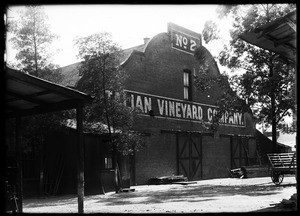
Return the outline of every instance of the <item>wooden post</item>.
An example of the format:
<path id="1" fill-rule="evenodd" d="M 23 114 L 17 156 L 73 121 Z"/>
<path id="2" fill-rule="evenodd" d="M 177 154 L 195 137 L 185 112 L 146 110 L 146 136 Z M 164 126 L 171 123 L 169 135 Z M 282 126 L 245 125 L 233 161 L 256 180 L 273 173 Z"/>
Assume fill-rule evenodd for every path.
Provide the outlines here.
<path id="1" fill-rule="evenodd" d="M 276 106 L 275 99 L 275 87 L 272 81 L 271 87 L 271 91 L 270 95 L 271 101 L 271 110 L 272 128 L 272 149 L 273 153 L 277 153 L 277 141 L 276 124 L 276 109 L 275 104 Z M 274 61 L 275 56 L 272 56 L 270 62 L 271 63 L 270 68 L 269 78 L 272 79 L 274 76 L 273 59 Z"/>
<path id="2" fill-rule="evenodd" d="M 298 130 L 297 129 L 297 123 L 296 125 L 297 121 L 297 89 L 298 91 L 297 86 L 297 70 L 296 68 L 295 79 L 295 113 L 294 111 L 295 119 L 295 126 L 293 127 L 296 127 L 295 144 L 295 149 L 296 153 L 295 151 L 296 160 L 298 160 L 297 155 L 298 155 L 297 144 L 298 143 L 297 134 Z M 295 174 L 296 178 L 298 175 L 297 170 L 296 168 Z M 298 185 L 297 187 L 298 184 L 296 184 L 296 189 L 298 189 Z"/>
<path id="3" fill-rule="evenodd" d="M 177 158 L 176 156 L 177 170 L 177 175 L 179 175 L 179 171 L 180 169 L 179 168 L 180 164 L 178 163 L 180 163 L 179 159 L 180 155 L 179 148 L 179 133 L 175 133 L 176 137 L 176 152 Z"/>
<path id="4" fill-rule="evenodd" d="M 22 165 L 22 152 L 21 133 L 21 117 L 17 117 L 16 119 L 16 123 L 15 128 L 16 137 L 15 141 L 16 141 L 15 145 L 16 149 L 16 155 L 17 173 L 16 192 L 17 198 L 18 198 L 17 202 L 18 206 L 18 212 L 21 213 L 23 212 L 23 185 L 22 170 L 23 172 Z"/>
<path id="5" fill-rule="evenodd" d="M 192 180 L 192 171 L 191 173 L 192 167 L 192 140 L 191 133 L 189 133 L 188 136 L 187 140 L 188 138 L 189 157 L 189 164 L 188 179 L 189 181 Z"/>
<path id="6" fill-rule="evenodd" d="M 119 184 L 118 177 L 117 162 L 117 149 L 116 151 L 115 146 L 113 146 L 113 156 L 112 160 L 114 169 L 114 173 L 115 185 L 115 193 L 118 193 L 119 191 Z M 111 141 L 111 135 L 110 137 L 110 143 Z"/>
<path id="7" fill-rule="evenodd" d="M 203 137 L 201 133 L 200 136 L 200 150 L 201 160 L 200 158 L 201 162 L 201 168 L 200 166 L 201 174 L 201 179 L 203 179 L 203 159 L 202 144 L 202 139 Z"/>
<path id="8" fill-rule="evenodd" d="M 39 195 L 42 199 L 44 196 L 44 155 L 45 157 L 44 150 L 45 148 L 44 147 L 45 143 L 43 141 L 42 144 L 40 146 L 40 155 L 39 160 L 40 164 L 39 177 Z"/>
<path id="9" fill-rule="evenodd" d="M 78 213 L 84 213 L 84 151 L 83 132 L 83 107 L 81 103 L 80 105 L 78 105 L 76 109 L 77 125 L 77 158 L 78 156 L 77 165 L 77 185 L 78 203 Z"/>

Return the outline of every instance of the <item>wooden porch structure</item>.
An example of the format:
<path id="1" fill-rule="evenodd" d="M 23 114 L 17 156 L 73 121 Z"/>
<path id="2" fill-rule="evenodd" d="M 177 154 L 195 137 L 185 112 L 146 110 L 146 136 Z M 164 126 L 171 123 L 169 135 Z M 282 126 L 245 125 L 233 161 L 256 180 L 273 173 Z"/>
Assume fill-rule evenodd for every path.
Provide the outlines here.
<path id="1" fill-rule="evenodd" d="M 17 180 L 16 189 L 18 201 L 18 209 L 21 214 L 23 211 L 22 199 L 23 195 L 22 172 L 22 144 L 20 139 L 21 131 L 21 121 L 23 116 L 47 113 L 57 111 L 72 109 L 76 109 L 77 127 L 77 176 L 78 211 L 78 213 L 84 213 L 84 168 L 83 123 L 83 107 L 85 103 L 91 102 L 93 98 L 85 93 L 50 82 L 18 71 L 10 68 L 6 67 L 5 75 L 6 85 L 5 101 L 6 111 L 5 115 L 6 119 L 12 118 L 16 118 L 16 150 L 17 172 Z"/>
<path id="2" fill-rule="evenodd" d="M 271 51 L 279 55 L 279 57 L 287 61 L 294 63 L 296 62 L 296 55 L 297 51 L 296 40 L 297 36 L 296 35 L 296 29 L 297 25 L 296 20 L 297 16 L 296 11 L 292 11 L 287 15 L 259 27 L 249 32 L 245 32 L 239 36 L 241 39 L 249 43 L 259 47 L 263 49 Z"/>
<path id="3" fill-rule="evenodd" d="M 268 50 L 275 53 L 278 58 L 286 62 L 296 65 L 297 47 L 297 16 L 296 9 L 286 15 L 271 22 L 261 26 L 249 32 L 245 32 L 239 36 L 241 39 L 251 44 L 259 47 L 263 49 Z M 296 67 L 295 80 L 295 120 L 297 123 L 297 69 Z M 277 145 L 276 135 L 274 132 L 272 135 L 273 146 Z M 272 131 L 276 131 L 275 118 L 273 118 Z M 297 158 L 297 132 L 296 135 L 296 156 Z M 271 106 L 274 107 L 274 105 Z"/>
<path id="4" fill-rule="evenodd" d="M 286 62 L 296 65 L 297 47 L 296 37 L 297 29 L 297 17 L 296 10 L 295 10 L 280 18 L 276 19 L 269 23 L 260 26 L 251 31 L 246 32 L 242 33 L 239 37 L 243 40 L 251 44 L 261 48 L 275 53 L 274 57 Z M 275 97 L 272 93 L 271 98 L 271 106 L 273 118 L 272 123 L 272 131 L 276 131 L 275 107 Z M 296 71 L 296 98 L 295 108 L 296 122 L 297 120 L 297 69 Z M 276 143 L 277 145 L 276 137 L 276 133 L 273 133 L 272 136 L 273 145 L 275 149 L 274 150 L 276 153 Z M 270 76 L 273 76 L 273 69 L 271 68 L 270 72 Z M 297 143 L 297 135 L 296 137 L 296 145 Z"/>

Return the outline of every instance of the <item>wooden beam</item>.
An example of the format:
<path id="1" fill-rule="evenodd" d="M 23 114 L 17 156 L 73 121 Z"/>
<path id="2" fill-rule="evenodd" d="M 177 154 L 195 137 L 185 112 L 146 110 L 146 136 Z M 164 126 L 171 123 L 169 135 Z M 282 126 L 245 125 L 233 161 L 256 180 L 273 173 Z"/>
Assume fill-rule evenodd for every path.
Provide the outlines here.
<path id="1" fill-rule="evenodd" d="M 33 98 L 38 97 L 44 95 L 54 93 L 49 90 L 45 90 L 43 91 L 27 95 L 25 96 L 28 97 Z M 16 95 L 11 95 L 8 91 L 7 94 L 13 96 L 12 98 L 6 99 L 6 102 L 9 102 L 18 100 L 20 99 L 15 96 Z M 15 94 L 17 93 L 12 93 Z M 44 100 L 43 102 L 45 103 Z"/>
<path id="2" fill-rule="evenodd" d="M 279 39 L 278 40 L 274 39 L 274 46 L 276 47 L 280 45 L 282 45 L 293 40 L 296 40 L 296 36 L 297 35 L 294 34 L 290 35 L 286 37 Z"/>
<path id="3" fill-rule="evenodd" d="M 16 111 L 8 112 L 5 117 L 8 119 L 8 118 L 12 118 L 18 116 L 27 116 L 32 115 L 41 114 L 58 111 L 71 109 L 76 108 L 77 104 L 80 103 L 81 103 L 81 101 L 75 100 L 67 100 L 69 101 L 64 101 L 45 106 L 40 106 L 35 108 L 24 110 L 20 110 Z"/>
<path id="4" fill-rule="evenodd" d="M 294 22 L 289 18 L 287 16 L 286 21 L 287 25 L 292 29 L 293 29 L 294 32 L 296 32 L 296 26 L 295 22 Z"/>
<path id="5" fill-rule="evenodd" d="M 171 133 L 178 134 L 176 133 L 185 134 L 196 134 L 206 136 L 212 136 L 215 134 L 211 132 L 192 131 L 188 131 L 174 130 L 163 129 L 159 131 L 162 133 Z"/>
<path id="6" fill-rule="evenodd" d="M 39 99 L 37 99 L 28 95 L 22 95 L 11 91 L 7 91 L 6 94 L 10 95 L 16 98 L 15 100 L 21 100 L 28 101 L 32 103 L 34 103 L 40 105 L 44 105 L 48 104 L 46 102 Z M 12 100 L 11 98 L 10 100 Z"/>
<path id="7" fill-rule="evenodd" d="M 265 36 L 272 31 L 278 28 L 280 26 L 272 25 L 268 27 L 267 27 L 264 29 L 259 29 L 259 28 L 254 30 L 254 31 L 256 34 L 257 39 L 259 39 Z"/>
<path id="8" fill-rule="evenodd" d="M 51 92 L 60 94 L 70 98 L 75 98 L 79 99 L 84 100 L 87 102 L 92 101 L 92 97 L 82 92 L 53 83 L 49 81 L 44 80 L 15 70 L 10 68 L 6 68 L 6 78 L 9 79 L 13 80 L 17 82 L 24 83 L 28 85 L 34 86 L 45 89 L 46 90 L 50 90 Z"/>
<path id="9" fill-rule="evenodd" d="M 77 164 L 77 185 L 78 205 L 78 213 L 84 213 L 84 150 L 83 131 L 83 106 L 80 102 L 79 106 L 78 104 L 76 109 L 77 127 L 77 159 L 78 157 Z"/>
<path id="10" fill-rule="evenodd" d="M 43 95 L 54 93 L 52 91 L 48 89 L 49 90 L 44 90 L 40 92 L 37 92 L 29 95 L 27 96 L 33 97 L 37 97 Z"/>
<path id="11" fill-rule="evenodd" d="M 286 22 L 286 20 L 285 19 L 281 19 L 276 21 L 273 21 L 273 23 L 269 23 L 262 27 L 259 27 L 254 30 L 254 33 L 258 34 L 257 35 L 257 39 L 258 39 L 271 32 L 272 31 L 273 31 L 283 26 Z"/>
<path id="12" fill-rule="evenodd" d="M 15 142 L 16 150 L 16 156 L 17 170 L 17 174 L 16 191 L 18 200 L 17 201 L 18 209 L 18 213 L 22 213 L 23 211 L 23 180 L 22 175 L 23 177 L 22 158 L 22 152 L 21 133 L 21 117 L 17 117 L 16 120 L 16 124 L 15 128 L 16 136 Z"/>

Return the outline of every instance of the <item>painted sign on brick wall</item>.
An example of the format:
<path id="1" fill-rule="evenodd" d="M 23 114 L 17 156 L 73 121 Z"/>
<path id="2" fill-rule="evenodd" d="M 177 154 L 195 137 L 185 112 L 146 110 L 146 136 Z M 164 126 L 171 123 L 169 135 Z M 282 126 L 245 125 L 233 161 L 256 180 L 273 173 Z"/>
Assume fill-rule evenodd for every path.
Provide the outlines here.
<path id="1" fill-rule="evenodd" d="M 168 26 L 168 30 L 171 35 L 172 44 L 172 48 L 191 54 L 193 54 L 197 47 L 201 46 L 201 35 L 177 25 L 172 23 L 169 23 Z"/>
<path id="2" fill-rule="evenodd" d="M 160 118 L 168 118 L 176 120 L 188 121 L 199 122 L 197 123 L 206 122 L 212 122 L 214 116 L 217 112 L 217 107 L 212 105 L 197 103 L 154 95 L 148 94 L 132 91 L 126 90 L 127 102 L 127 106 L 134 108 L 140 109 L 140 115 L 149 116 L 149 112 L 153 113 L 155 117 Z M 231 126 L 240 126 L 245 127 L 245 123 L 244 114 L 239 112 L 230 111 L 232 112 L 225 112 L 220 119 L 220 124 Z"/>

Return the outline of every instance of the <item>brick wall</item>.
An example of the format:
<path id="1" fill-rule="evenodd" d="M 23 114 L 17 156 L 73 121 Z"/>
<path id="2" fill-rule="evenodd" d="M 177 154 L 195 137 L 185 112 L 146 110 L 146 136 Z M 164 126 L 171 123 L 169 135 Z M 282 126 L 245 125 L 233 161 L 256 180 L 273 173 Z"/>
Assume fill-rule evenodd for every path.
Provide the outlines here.
<path id="1" fill-rule="evenodd" d="M 134 51 L 122 66 L 128 77 L 126 84 L 126 89 L 132 91 L 176 99 L 183 100 L 183 70 L 188 69 L 193 73 L 194 69 L 198 69 L 199 64 L 192 55 L 173 49 L 171 45 L 171 36 L 167 33 L 161 33 L 152 38 L 143 51 Z M 161 130 L 186 131 L 208 132 L 201 124 L 190 121 L 183 121 L 166 118 L 158 118 L 156 114 L 152 117 L 143 115 L 135 119 L 134 130 L 151 133 L 147 140 L 148 147 L 136 153 L 135 165 L 136 184 L 144 184 L 152 177 L 171 175 L 176 175 L 178 167 L 176 149 L 177 146 L 175 134 L 169 134 L 161 133 Z M 217 135 L 213 137 L 202 136 L 202 148 L 203 154 L 202 158 L 203 178 L 228 177 L 228 172 L 226 167 L 231 168 L 231 157 L 230 138 Z M 217 134 L 229 134 L 254 135 L 254 124 L 252 120 L 251 115 L 245 114 L 246 127 L 220 126 Z M 208 93 L 202 92 L 193 87 L 192 94 L 193 102 L 214 105 L 217 98 L 221 93 L 217 86 Z M 212 63 L 210 66 L 211 72 L 217 75 L 219 74 L 219 70 L 210 53 L 206 49 L 206 54 Z"/>
<path id="2" fill-rule="evenodd" d="M 141 151 L 137 152 L 135 160 L 136 162 L 136 180 L 137 184 L 147 184 L 149 178 L 154 177 L 158 177 L 163 176 L 172 175 L 176 174 L 177 170 L 176 161 L 176 139 L 175 134 L 170 134 L 166 133 L 162 134 L 158 131 L 154 131 L 153 130 L 154 134 L 145 138 L 146 139 L 147 147 Z"/>
<path id="3" fill-rule="evenodd" d="M 123 65 L 124 70 L 129 75 L 125 86 L 127 90 L 131 90 L 133 91 L 183 100 L 183 70 L 188 69 L 193 72 L 194 68 L 198 68 L 199 63 L 195 60 L 194 56 L 171 48 L 171 41 L 169 33 L 161 33 L 152 38 L 143 52 L 138 51 L 134 51 L 128 59 Z M 194 102 L 214 105 L 221 92 L 217 90 L 217 87 L 206 93 L 199 91 L 194 85 L 192 96 Z M 220 127 L 220 133 L 243 134 L 254 134 L 254 126 L 251 116 L 245 114 L 245 118 L 247 127 L 240 128 L 223 126 Z M 172 120 L 169 122 L 160 121 L 160 127 L 184 130 L 203 130 L 200 124 L 195 123 L 180 122 Z M 218 75 L 219 71 L 215 64 L 212 64 L 212 72 Z M 139 129 L 143 128 L 147 129 L 143 124 L 138 126 Z M 207 56 L 212 58 L 210 53 L 207 50 Z"/>

